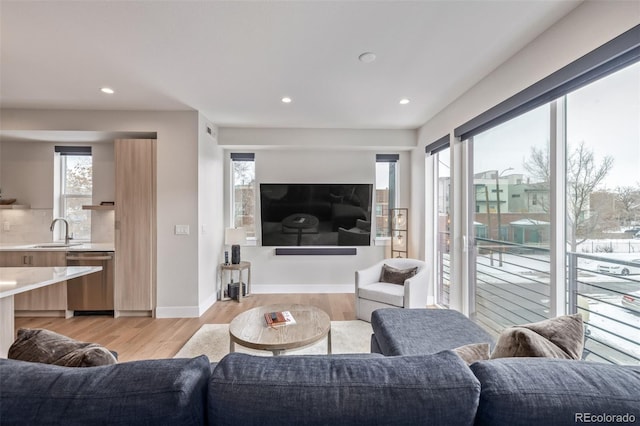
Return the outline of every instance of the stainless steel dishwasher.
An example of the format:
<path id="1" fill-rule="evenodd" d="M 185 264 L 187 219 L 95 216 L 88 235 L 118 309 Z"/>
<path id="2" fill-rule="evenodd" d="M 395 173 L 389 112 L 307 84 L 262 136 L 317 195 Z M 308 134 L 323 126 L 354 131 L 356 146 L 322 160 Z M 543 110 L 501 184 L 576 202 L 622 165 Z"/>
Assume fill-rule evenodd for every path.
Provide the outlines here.
<path id="1" fill-rule="evenodd" d="M 67 310 L 74 310 L 74 315 L 113 315 L 114 305 L 114 252 L 86 252 L 75 251 L 71 252 L 67 252 L 67 266 L 102 266 L 102 271 L 76 278 L 67 281 Z"/>

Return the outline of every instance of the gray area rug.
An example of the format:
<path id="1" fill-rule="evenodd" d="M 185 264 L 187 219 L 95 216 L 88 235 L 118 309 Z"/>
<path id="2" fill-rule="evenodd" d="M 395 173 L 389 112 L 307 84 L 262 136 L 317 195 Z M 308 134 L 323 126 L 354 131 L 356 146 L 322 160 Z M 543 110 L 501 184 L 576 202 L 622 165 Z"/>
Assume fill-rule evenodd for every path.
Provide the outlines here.
<path id="1" fill-rule="evenodd" d="M 229 353 L 229 339 L 228 324 L 205 324 L 193 335 L 173 358 L 189 358 L 205 354 L 211 362 L 217 362 Z M 369 353 L 372 330 L 370 323 L 358 320 L 351 321 L 331 321 L 332 354 L 349 353 Z M 314 344 L 300 349 L 287 351 L 284 355 L 321 354 L 327 354 L 327 343 L 324 339 Z M 260 356 L 272 356 L 271 352 L 255 350 L 236 345 L 236 352 L 240 352 Z"/>

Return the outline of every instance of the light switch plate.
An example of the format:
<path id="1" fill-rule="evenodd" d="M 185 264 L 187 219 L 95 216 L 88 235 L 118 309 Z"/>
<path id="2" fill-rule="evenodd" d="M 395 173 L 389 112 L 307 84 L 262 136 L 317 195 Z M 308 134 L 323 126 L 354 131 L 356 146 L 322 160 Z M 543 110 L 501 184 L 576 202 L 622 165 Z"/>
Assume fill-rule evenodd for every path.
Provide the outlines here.
<path id="1" fill-rule="evenodd" d="M 189 225 L 175 225 L 175 235 L 189 235 L 190 233 Z"/>

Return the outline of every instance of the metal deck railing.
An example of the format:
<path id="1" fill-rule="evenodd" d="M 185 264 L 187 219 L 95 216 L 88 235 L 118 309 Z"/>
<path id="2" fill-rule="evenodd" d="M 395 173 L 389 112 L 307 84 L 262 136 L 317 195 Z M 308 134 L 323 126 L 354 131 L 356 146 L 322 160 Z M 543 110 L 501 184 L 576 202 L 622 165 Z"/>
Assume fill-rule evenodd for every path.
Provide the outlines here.
<path id="1" fill-rule="evenodd" d="M 640 305 L 636 308 L 622 302 L 623 296 L 640 291 L 640 264 L 614 258 L 612 254 L 603 255 L 568 253 L 567 258 L 567 313 L 582 313 L 585 326 L 585 346 L 583 358 L 588 360 L 618 364 L 640 364 Z M 507 326 L 539 321 L 548 318 L 550 314 L 550 250 L 545 247 L 517 244 L 480 238 L 476 238 L 475 311 L 472 316 L 478 323 L 496 336 Z M 449 306 L 449 275 L 450 259 L 447 247 L 450 235 L 441 233 L 439 238 L 437 296 L 439 304 Z M 602 264 L 623 266 L 611 269 L 620 273 L 601 272 Z M 623 269 L 627 269 L 628 275 L 622 275 Z M 639 292 L 635 298 L 640 299 Z"/>

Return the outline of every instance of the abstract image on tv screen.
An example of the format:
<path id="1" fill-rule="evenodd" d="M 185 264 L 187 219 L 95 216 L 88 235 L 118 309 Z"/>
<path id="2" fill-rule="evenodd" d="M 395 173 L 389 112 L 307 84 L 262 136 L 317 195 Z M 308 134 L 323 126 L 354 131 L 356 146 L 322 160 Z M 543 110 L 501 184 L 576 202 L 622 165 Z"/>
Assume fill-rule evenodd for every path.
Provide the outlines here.
<path id="1" fill-rule="evenodd" d="M 262 183 L 260 187 L 262 246 L 369 246 L 371 239 L 371 226 L 372 184 L 268 184 Z"/>

